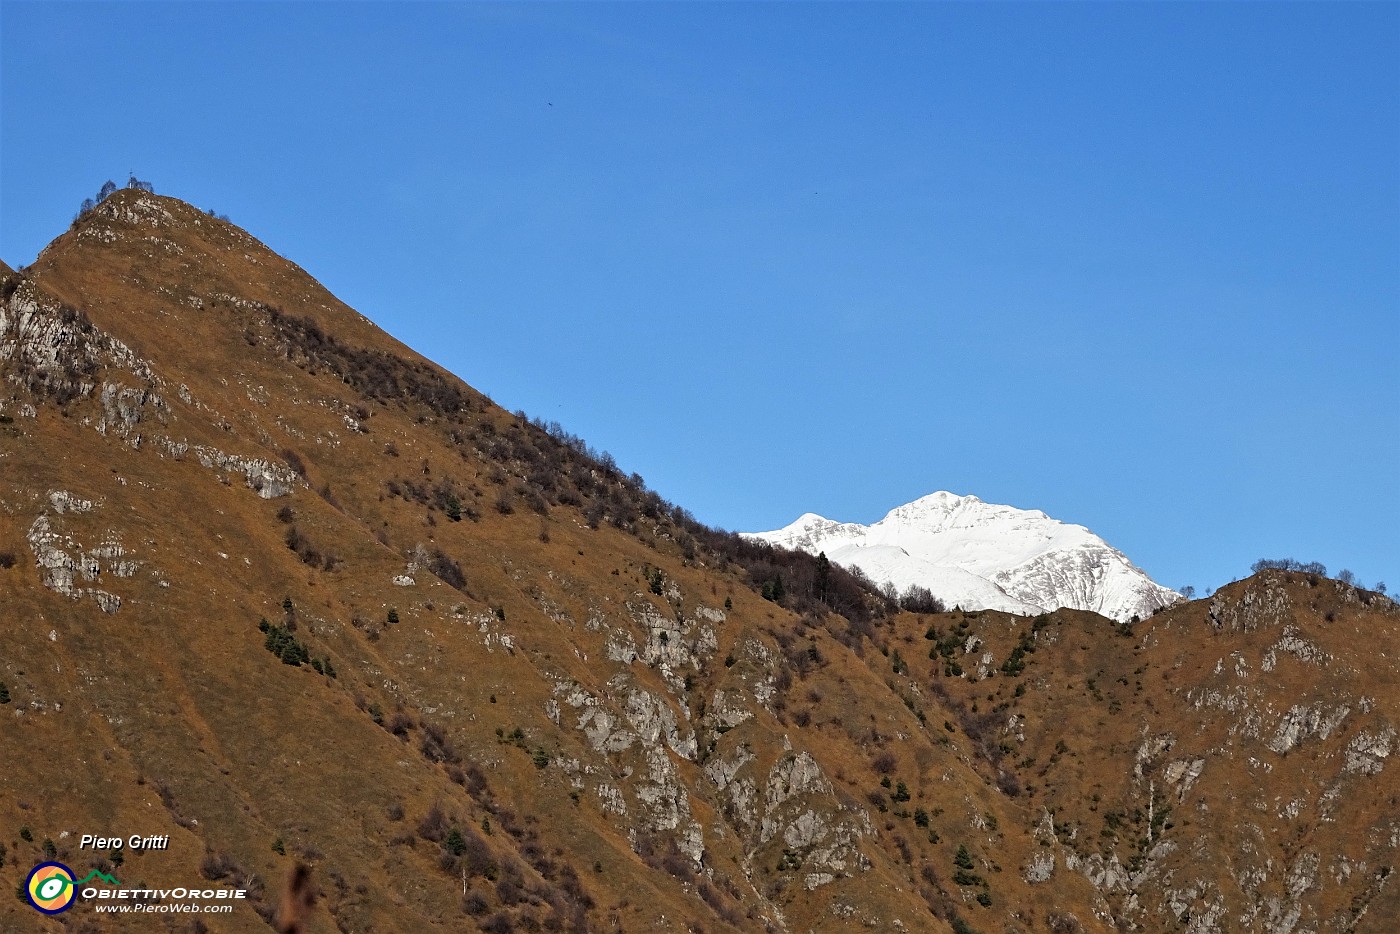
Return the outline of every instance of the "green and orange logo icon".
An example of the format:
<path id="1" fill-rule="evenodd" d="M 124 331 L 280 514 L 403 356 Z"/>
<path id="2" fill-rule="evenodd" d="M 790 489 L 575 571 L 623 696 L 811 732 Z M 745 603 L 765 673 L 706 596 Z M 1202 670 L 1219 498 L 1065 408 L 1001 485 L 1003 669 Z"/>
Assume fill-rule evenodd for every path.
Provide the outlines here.
<path id="1" fill-rule="evenodd" d="M 46 862 L 38 865 L 30 873 L 26 881 L 25 890 L 32 906 L 40 912 L 51 915 L 60 913 L 71 907 L 81 887 L 96 879 L 110 885 L 120 885 L 118 880 L 95 869 L 83 879 L 75 881 L 73 871 L 64 864 L 56 862 Z"/>
<path id="2" fill-rule="evenodd" d="M 30 872 L 26 884 L 26 889 L 30 903 L 39 911 L 46 914 L 58 914 L 68 909 L 75 900 L 77 891 L 74 874 L 66 865 L 55 862 L 46 862 L 38 865 Z"/>

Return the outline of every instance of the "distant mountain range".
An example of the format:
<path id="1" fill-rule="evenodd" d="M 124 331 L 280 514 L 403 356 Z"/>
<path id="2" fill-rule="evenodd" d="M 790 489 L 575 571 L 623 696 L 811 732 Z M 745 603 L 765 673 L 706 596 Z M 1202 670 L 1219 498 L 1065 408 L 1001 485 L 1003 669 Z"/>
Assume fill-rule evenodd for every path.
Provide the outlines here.
<path id="1" fill-rule="evenodd" d="M 894 509 L 873 525 L 837 522 L 809 512 L 784 528 L 768 532 L 750 533 L 748 537 L 815 554 L 823 551 L 832 562 L 861 570 L 879 584 L 891 583 L 901 592 L 914 585 L 926 587 L 949 607 L 969 610 L 992 609 L 1027 615 L 1067 608 L 1087 610 L 1124 622 L 1146 617 L 1181 598 L 1177 593 L 1158 584 L 1120 552 L 1082 526 L 1061 522 L 1037 510 L 1025 510 L 940 491 Z"/>

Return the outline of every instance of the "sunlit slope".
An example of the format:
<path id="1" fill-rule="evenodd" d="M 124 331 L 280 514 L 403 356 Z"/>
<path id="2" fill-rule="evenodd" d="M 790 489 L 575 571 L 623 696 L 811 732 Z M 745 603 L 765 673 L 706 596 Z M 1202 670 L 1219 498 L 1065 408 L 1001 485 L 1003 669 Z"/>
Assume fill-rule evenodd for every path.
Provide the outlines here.
<path id="1" fill-rule="evenodd" d="M 255 895 L 239 912 L 199 919 L 212 931 L 266 931 L 290 866 L 308 864 L 317 892 L 310 931 L 606 930 L 1231 931 L 1382 929 L 1395 914 L 1395 607 L 1387 599 L 1325 579 L 1274 571 L 1123 628 L 1092 612 L 907 614 L 814 563 L 713 535 L 568 435 L 515 417 L 389 337 L 245 233 L 175 200 L 127 190 L 113 195 L 20 274 L 6 269 L 0 313 L 0 677 L 10 701 L 0 704 L 0 879 L 11 893 L 49 848 L 75 870 L 108 869 L 125 883 L 239 885 Z M 81 833 L 170 835 L 170 848 L 111 861 L 76 846 Z M 190 930 L 188 916 L 111 920 L 80 904 L 64 917 L 78 930 Z M 0 901 L 0 931 L 61 929 L 10 897 Z M 780 569 L 790 591 L 772 600 L 760 594 Z"/>

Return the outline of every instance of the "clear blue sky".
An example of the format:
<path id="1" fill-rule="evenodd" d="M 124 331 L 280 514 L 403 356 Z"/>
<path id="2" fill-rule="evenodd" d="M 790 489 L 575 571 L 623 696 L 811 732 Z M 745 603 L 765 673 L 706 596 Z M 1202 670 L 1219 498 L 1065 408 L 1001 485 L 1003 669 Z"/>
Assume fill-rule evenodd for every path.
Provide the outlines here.
<path id="1" fill-rule="evenodd" d="M 1400 586 L 1400 4 L 607 4 L 5 3 L 0 4 L 0 257 L 26 264 L 104 181 L 135 173 L 161 191 L 225 213 L 392 333 L 510 407 L 562 422 L 708 523 L 745 530 L 776 528 L 806 511 L 862 522 L 937 488 L 1034 509 L 1093 528 L 1166 585 L 1219 586 L 1263 555 L 1315 560 Z"/>

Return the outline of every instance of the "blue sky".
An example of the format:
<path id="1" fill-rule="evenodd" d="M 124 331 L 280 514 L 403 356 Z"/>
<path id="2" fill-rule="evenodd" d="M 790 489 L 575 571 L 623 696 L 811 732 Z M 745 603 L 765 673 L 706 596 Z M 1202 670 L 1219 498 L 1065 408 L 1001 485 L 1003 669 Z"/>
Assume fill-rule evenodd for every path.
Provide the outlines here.
<path id="1" fill-rule="evenodd" d="M 225 213 L 392 333 L 511 408 L 559 421 L 709 523 L 748 531 L 778 527 L 805 511 L 868 523 L 896 505 L 941 488 L 1045 512 L 1093 528 L 1166 585 L 1220 586 L 1261 556 L 1295 556 L 1400 587 L 1400 11 L 1398 4 L 148 4 L 3 2 L 0 15 L 0 258 L 21 265 L 66 227 L 81 200 L 132 170 L 164 192 Z"/>

